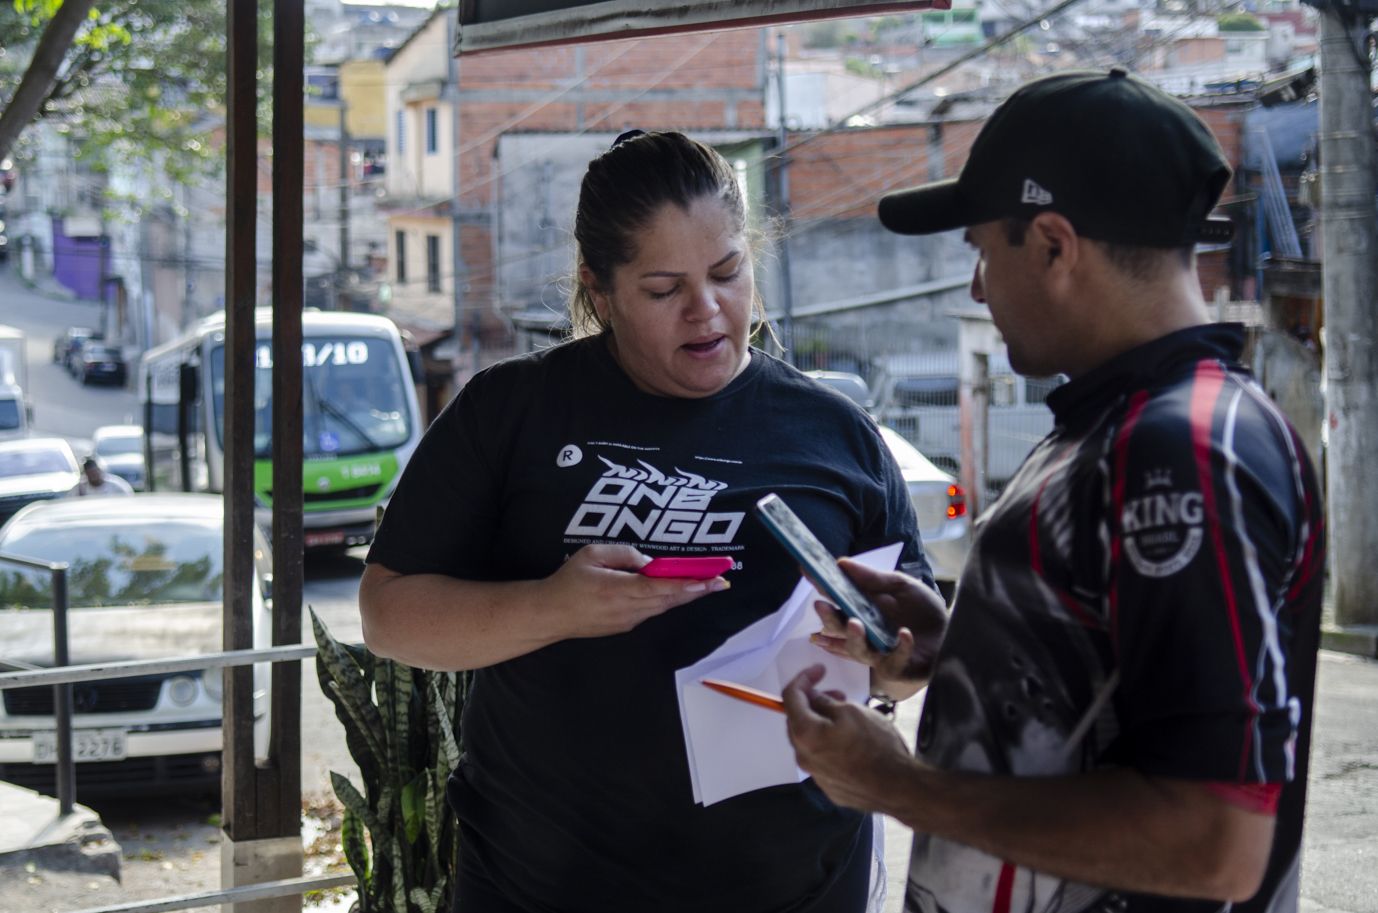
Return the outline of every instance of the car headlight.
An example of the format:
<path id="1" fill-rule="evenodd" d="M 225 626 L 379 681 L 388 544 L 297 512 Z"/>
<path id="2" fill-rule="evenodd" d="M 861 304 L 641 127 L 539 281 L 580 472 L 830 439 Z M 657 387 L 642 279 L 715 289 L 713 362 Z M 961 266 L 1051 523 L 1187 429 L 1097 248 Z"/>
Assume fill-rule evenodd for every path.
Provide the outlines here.
<path id="1" fill-rule="evenodd" d="M 168 697 L 176 706 L 187 706 L 195 701 L 198 690 L 194 677 L 179 675 L 168 679 L 166 684 Z"/>
<path id="2" fill-rule="evenodd" d="M 202 684 L 210 698 L 217 702 L 221 702 L 223 694 L 223 683 L 224 669 L 220 668 L 202 670 Z"/>

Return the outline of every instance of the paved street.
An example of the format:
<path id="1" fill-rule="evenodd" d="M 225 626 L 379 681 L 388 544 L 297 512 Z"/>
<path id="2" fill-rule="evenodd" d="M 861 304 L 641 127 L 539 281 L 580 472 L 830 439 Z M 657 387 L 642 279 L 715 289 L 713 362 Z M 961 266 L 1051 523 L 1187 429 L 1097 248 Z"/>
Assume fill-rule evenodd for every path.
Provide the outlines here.
<path id="1" fill-rule="evenodd" d="M 1378 913 L 1378 662 L 1325 652 L 1322 657 L 1303 872 L 1303 910 L 1312 913 Z M 215 888 L 219 882 L 219 832 L 209 803 L 187 802 L 130 802 L 97 806 L 124 849 L 124 882 L 101 877 L 0 870 L 0 913 L 66 911 Z M 69 437 L 80 454 L 95 426 L 138 418 L 134 395 L 126 389 L 83 388 L 50 361 L 52 338 L 68 324 L 91 324 L 99 319 L 94 305 L 51 300 L 28 290 L 0 268 L 0 322 L 16 325 L 28 332 L 36 429 Z M 328 771 L 337 770 L 357 778 L 331 705 L 320 692 L 312 663 L 303 667 L 303 787 L 317 796 L 329 793 Z M 357 589 L 361 566 L 358 549 L 350 556 L 307 561 L 305 597 L 340 639 L 358 640 Z M 899 911 L 910 835 L 891 820 L 886 827 L 890 896 L 885 911 Z M 899 709 L 901 733 L 912 739 L 919 707 L 913 700 Z"/>

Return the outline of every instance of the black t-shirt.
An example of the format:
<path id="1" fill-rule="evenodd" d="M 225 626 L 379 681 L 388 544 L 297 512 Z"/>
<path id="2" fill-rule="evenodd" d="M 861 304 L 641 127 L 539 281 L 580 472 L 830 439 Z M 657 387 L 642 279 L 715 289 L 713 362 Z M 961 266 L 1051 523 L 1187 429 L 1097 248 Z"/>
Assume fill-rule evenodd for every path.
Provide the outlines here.
<path id="1" fill-rule="evenodd" d="M 1234 909 L 1265 909 L 1275 894 L 1298 856 L 1323 566 L 1321 499 L 1303 447 L 1280 412 L 1238 363 L 1243 337 L 1239 327 L 1213 325 L 1187 329 L 1148 343 L 1063 386 L 1048 398 L 1057 420 L 981 523 L 959 586 L 950 627 L 926 699 L 917 742 L 919 756 L 938 767 L 1016 776 L 1072 774 L 1103 767 L 1130 767 L 1149 775 L 1232 784 L 1283 784 L 1272 860 L 1260 896 Z M 1220 903 L 1110 892 L 1032 872 L 958 844 L 919 834 L 915 840 L 906 911 L 1074 913 L 1086 909 L 1174 912 L 1220 909 Z"/>
<path id="2" fill-rule="evenodd" d="M 799 569 L 752 514 L 753 503 L 767 492 L 778 492 L 836 555 L 903 540 L 902 565 L 928 576 L 905 483 L 871 420 L 848 400 L 756 350 L 744 372 L 719 393 L 702 399 L 664 398 L 638 391 L 611 357 L 603 339 L 593 337 L 501 363 L 477 375 L 432 425 L 409 463 L 368 558 L 400 573 L 444 573 L 464 580 L 543 579 L 586 543 L 624 542 L 651 556 L 705 553 L 732 556 L 731 588 L 670 611 L 618 636 L 567 640 L 478 671 L 462 718 L 466 754 L 451 782 L 451 801 L 493 880 L 502 891 L 533 911 L 786 911 L 824 890 L 851 852 L 864 817 L 832 806 L 811 782 L 759 790 L 705 807 L 694 804 L 673 678 L 674 670 L 704 657 L 735 632 L 778 608 L 798 580 Z"/>

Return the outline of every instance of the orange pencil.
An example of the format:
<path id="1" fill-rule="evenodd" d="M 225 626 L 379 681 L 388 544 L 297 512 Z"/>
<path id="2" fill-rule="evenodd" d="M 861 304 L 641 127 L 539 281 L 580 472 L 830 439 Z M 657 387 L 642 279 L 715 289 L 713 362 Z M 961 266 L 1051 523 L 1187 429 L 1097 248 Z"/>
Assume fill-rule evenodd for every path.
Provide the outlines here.
<path id="1" fill-rule="evenodd" d="M 781 713 L 785 712 L 783 702 L 780 698 L 763 691 L 743 685 L 712 679 L 703 679 L 702 684 L 725 695 Z"/>

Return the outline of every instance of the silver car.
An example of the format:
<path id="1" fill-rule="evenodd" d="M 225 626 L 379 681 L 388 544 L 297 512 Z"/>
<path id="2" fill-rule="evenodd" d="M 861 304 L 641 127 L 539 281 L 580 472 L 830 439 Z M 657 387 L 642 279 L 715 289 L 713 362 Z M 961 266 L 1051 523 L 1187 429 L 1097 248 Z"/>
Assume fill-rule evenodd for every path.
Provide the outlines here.
<path id="1" fill-rule="evenodd" d="M 880 423 L 878 430 L 903 474 L 917 518 L 925 550 L 942 593 L 950 601 L 971 544 L 972 531 L 967 509 L 965 491 L 953 476 L 938 467 L 894 429 Z M 810 371 L 807 375 L 844 394 L 869 411 L 872 405 L 872 397 L 866 381 L 855 373 L 834 371 Z"/>
<path id="2" fill-rule="evenodd" d="M 0 442 L 0 524 L 31 502 L 64 497 L 78 485 L 80 473 L 76 458 L 68 442 L 61 437 L 32 437 Z"/>
<path id="3" fill-rule="evenodd" d="M 145 467 L 142 426 L 136 425 L 109 425 L 97 428 L 93 433 L 91 454 L 97 461 L 104 472 L 120 476 L 137 491 L 145 489 Z"/>
<path id="4" fill-rule="evenodd" d="M 193 655 L 222 650 L 223 510 L 221 497 L 201 494 L 142 494 L 124 498 L 78 498 L 30 505 L 0 528 L 0 554 L 67 562 L 70 662 L 77 664 Z M 218 670 L 162 673 L 74 684 L 73 732 L 78 794 L 189 790 L 212 793 L 219 785 L 221 760 L 222 675 Z M 0 691 L 0 779 L 43 791 L 53 791 L 56 737 L 51 686 Z M 53 664 L 50 575 L 0 561 L 0 671 L 45 667 Z M 251 589 L 255 647 L 271 643 L 269 582 L 272 571 L 266 542 L 255 528 L 255 580 Z M 262 664 L 254 672 L 255 737 L 260 748 L 266 746 L 268 667 Z"/>

